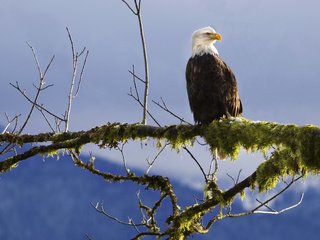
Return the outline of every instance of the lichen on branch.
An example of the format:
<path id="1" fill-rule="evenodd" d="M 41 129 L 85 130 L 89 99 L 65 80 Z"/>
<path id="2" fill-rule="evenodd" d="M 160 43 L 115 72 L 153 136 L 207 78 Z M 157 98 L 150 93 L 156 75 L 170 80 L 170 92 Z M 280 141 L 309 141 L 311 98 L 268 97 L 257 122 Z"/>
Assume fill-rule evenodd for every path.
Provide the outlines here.
<path id="1" fill-rule="evenodd" d="M 248 151 L 259 151 L 266 154 L 271 150 L 272 152 L 257 169 L 256 183 L 262 192 L 275 186 L 279 178 L 297 174 L 303 175 L 307 173 L 318 174 L 320 170 L 320 128 L 312 125 L 300 126 L 289 124 L 285 125 L 272 122 L 261 122 L 253 121 L 243 118 L 234 118 L 230 119 L 223 119 L 216 121 L 207 126 L 175 125 L 160 127 L 147 125 L 122 123 L 111 123 L 93 128 L 87 131 L 71 132 L 67 132 L 58 134 L 46 133 L 42 133 L 34 135 L 15 135 L 11 133 L 0 134 L 0 141 L 15 144 L 21 146 L 28 143 L 38 144 L 39 145 L 28 150 L 28 154 L 20 154 L 16 156 L 12 156 L 0 162 L 1 171 L 7 171 L 10 167 L 18 162 L 26 159 L 38 154 L 42 154 L 65 149 L 80 149 L 84 144 L 93 143 L 102 147 L 112 147 L 121 142 L 126 142 L 130 140 L 139 141 L 148 138 L 152 138 L 158 141 L 165 141 L 176 149 L 186 145 L 192 145 L 196 137 L 203 137 L 212 149 L 218 149 L 222 150 L 234 160 L 237 159 L 241 147 Z"/>
<path id="2" fill-rule="evenodd" d="M 306 175 L 306 173 L 319 174 L 320 170 L 320 128 L 312 125 L 300 126 L 292 124 L 283 125 L 273 122 L 252 121 L 242 118 L 237 118 L 229 121 L 227 120 L 216 121 L 210 124 L 204 133 L 204 137 L 212 149 L 218 148 L 222 150 L 226 153 L 233 159 L 237 158 L 241 147 L 248 151 L 259 151 L 265 154 L 270 150 L 272 150 L 271 156 L 266 158 L 264 162 L 258 167 L 256 181 L 261 192 L 275 187 L 280 177 L 292 176 L 298 174 Z"/>

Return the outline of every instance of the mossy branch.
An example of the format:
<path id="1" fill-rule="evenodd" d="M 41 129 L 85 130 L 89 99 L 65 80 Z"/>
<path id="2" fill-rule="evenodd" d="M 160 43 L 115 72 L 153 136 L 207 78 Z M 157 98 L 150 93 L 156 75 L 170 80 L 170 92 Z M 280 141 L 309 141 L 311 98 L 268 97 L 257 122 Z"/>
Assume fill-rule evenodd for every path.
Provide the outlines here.
<path id="1" fill-rule="evenodd" d="M 270 122 L 257 122 L 242 118 L 224 119 L 212 122 L 209 126 L 175 125 L 158 127 L 139 124 L 111 123 L 93 128 L 87 131 L 57 133 L 43 133 L 32 135 L 17 135 L 10 133 L 0 134 L 0 141 L 21 146 L 26 145 L 28 149 L 23 152 L 19 151 L 13 156 L 6 156 L 0 163 L 0 172 L 6 172 L 20 162 L 38 154 L 45 155 L 59 154 L 59 151 L 68 151 L 73 158 L 76 165 L 87 170 L 96 175 L 113 182 L 130 181 L 160 192 L 162 197 L 157 204 L 161 204 L 162 199 L 168 197 L 172 205 L 172 215 L 167 218 L 168 229 L 162 232 L 148 232 L 160 236 L 169 236 L 173 239 L 183 239 L 195 232 L 204 233 L 209 231 L 199 223 L 203 216 L 217 206 L 223 206 L 232 201 L 237 194 L 241 194 L 245 189 L 258 187 L 261 192 L 275 187 L 281 177 L 285 177 L 297 175 L 304 176 L 308 173 L 319 174 L 320 170 L 320 127 L 308 125 L 304 126 L 298 126 L 291 124 L 286 125 Z M 217 149 L 222 151 L 235 160 L 241 148 L 250 151 L 259 151 L 265 154 L 265 159 L 255 172 L 228 190 L 224 191 L 220 190 L 216 183 L 212 182 L 211 197 L 202 203 L 187 207 L 181 210 L 169 179 L 162 176 L 151 176 L 147 175 L 137 176 L 130 172 L 123 176 L 99 171 L 95 169 L 92 162 L 84 163 L 77 157 L 81 147 L 86 144 L 92 143 L 102 147 L 114 148 L 120 143 L 124 143 L 130 140 L 137 141 L 152 138 L 159 142 L 164 142 L 171 145 L 175 150 L 193 144 L 196 137 L 203 137 L 213 152 Z M 155 220 L 153 224 L 150 229 L 158 229 Z M 153 209 L 157 210 L 159 206 L 155 205 Z M 152 217 L 156 212 L 151 212 Z M 219 215 L 214 220 L 219 220 Z"/>
<path id="2" fill-rule="evenodd" d="M 274 150 L 270 157 L 258 167 L 255 181 L 258 185 L 260 190 L 264 191 L 275 186 L 280 176 L 285 176 L 299 174 L 303 175 L 309 172 L 313 174 L 318 174 L 320 169 L 320 128 L 312 125 L 298 126 L 292 124 L 286 125 L 270 122 L 256 122 L 241 118 L 236 119 L 223 119 L 219 121 L 214 121 L 208 126 L 172 125 L 171 126 L 159 127 L 138 124 L 116 123 L 111 123 L 93 128 L 87 131 L 69 132 L 56 134 L 50 133 L 44 133 L 33 135 L 17 135 L 10 133 L 0 134 L 0 141 L 19 145 L 20 146 L 30 143 L 37 144 L 44 143 L 44 146 L 37 146 L 30 149 L 23 153 L 9 157 L 0 162 L 0 171 L 4 172 L 8 170 L 17 163 L 38 154 L 50 154 L 51 152 L 66 149 L 80 149 L 84 144 L 93 143 L 103 147 L 114 147 L 120 142 L 125 142 L 129 140 L 142 140 L 146 138 L 153 138 L 159 141 L 163 140 L 169 143 L 173 148 L 178 149 L 182 146 L 191 145 L 197 136 L 203 137 L 212 149 L 221 149 L 233 159 L 236 159 L 241 147 L 248 151 L 259 151 L 265 153 L 272 148 Z"/>

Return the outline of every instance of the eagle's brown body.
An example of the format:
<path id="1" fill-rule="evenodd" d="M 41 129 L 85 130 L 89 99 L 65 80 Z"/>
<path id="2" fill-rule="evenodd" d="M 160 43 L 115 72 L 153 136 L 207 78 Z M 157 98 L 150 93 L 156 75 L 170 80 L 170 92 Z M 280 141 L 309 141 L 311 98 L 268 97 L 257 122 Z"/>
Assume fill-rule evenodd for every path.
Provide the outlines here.
<path id="1" fill-rule="evenodd" d="M 213 53 L 206 53 L 201 55 L 196 55 L 190 58 L 187 64 L 186 71 L 187 91 L 191 110 L 193 113 L 195 123 L 200 124 L 209 124 L 214 120 L 219 119 L 224 116 L 231 116 L 236 117 L 242 114 L 242 104 L 238 94 L 236 78 L 231 70 L 224 61 L 221 60 L 219 56 Z"/>

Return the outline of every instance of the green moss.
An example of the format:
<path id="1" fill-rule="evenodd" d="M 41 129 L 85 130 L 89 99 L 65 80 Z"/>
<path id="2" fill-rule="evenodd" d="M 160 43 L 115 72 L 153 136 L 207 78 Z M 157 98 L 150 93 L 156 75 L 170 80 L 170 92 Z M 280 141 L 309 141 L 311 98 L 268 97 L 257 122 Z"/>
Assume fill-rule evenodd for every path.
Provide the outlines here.
<path id="1" fill-rule="evenodd" d="M 208 126 L 175 125 L 166 127 L 158 127 L 146 126 L 139 124 L 132 124 L 110 123 L 106 125 L 92 129 L 87 132 L 74 133 L 75 138 L 62 139 L 69 137 L 67 133 L 53 136 L 53 141 L 64 141 L 64 143 L 71 142 L 75 145 L 69 144 L 74 149 L 80 150 L 82 145 L 90 142 L 97 144 L 101 147 L 107 147 L 111 148 L 117 146 L 119 142 L 123 143 L 131 140 L 136 141 L 140 141 L 150 137 L 157 141 L 157 147 L 160 147 L 169 142 L 173 149 L 179 150 L 183 146 L 193 144 L 197 136 L 204 137 L 205 141 L 209 144 L 212 151 L 218 150 L 218 153 L 225 153 L 234 160 L 237 158 L 241 148 L 249 152 L 258 151 L 264 154 L 266 160 L 257 169 L 256 181 L 250 183 L 253 188 L 258 185 L 260 191 L 264 191 L 274 187 L 277 183 L 280 177 L 292 176 L 298 174 L 306 175 L 308 173 L 315 174 L 319 174 L 320 170 L 320 128 L 311 125 L 301 126 L 297 126 L 293 124 L 282 125 L 274 122 L 256 122 L 243 118 L 233 118 L 214 121 Z M 19 144 L 24 142 L 22 135 L 21 138 L 13 140 Z M 56 154 L 56 151 L 48 154 L 50 156 Z M 31 136 L 24 136 L 27 138 Z"/>
<path id="2" fill-rule="evenodd" d="M 257 181 L 260 191 L 264 191 L 274 187 L 277 183 L 280 176 L 285 177 L 297 174 L 305 174 L 309 172 L 314 174 L 318 174 L 320 169 L 320 131 L 318 127 L 310 125 L 300 127 L 292 124 L 285 125 L 281 125 L 277 123 L 269 122 L 255 122 L 242 118 L 235 119 L 224 119 L 212 122 L 206 129 L 204 133 L 204 137 L 212 149 L 217 149 L 224 152 L 233 159 L 237 158 L 240 147 L 248 151 L 259 151 L 265 154 L 269 149 L 275 149 L 270 157 L 266 157 L 266 161 L 260 165 L 257 171 Z"/>
<path id="3" fill-rule="evenodd" d="M 47 155 L 47 157 L 52 157 L 53 159 L 56 155 L 57 158 L 59 158 L 59 154 L 60 150 L 57 150 L 49 152 L 45 155 Z"/>
<path id="4" fill-rule="evenodd" d="M 198 204 L 195 204 L 192 206 L 187 207 L 181 215 L 180 215 L 179 219 L 180 220 L 175 222 L 175 227 L 172 229 L 175 229 L 174 235 L 175 239 L 184 239 L 188 236 L 195 232 L 195 229 L 199 227 L 199 222 L 203 214 L 202 212 L 194 211 L 193 210 L 195 206 L 198 206 Z"/>
<path id="5" fill-rule="evenodd" d="M 173 149 L 179 150 L 182 146 L 188 145 L 192 145 L 193 144 L 195 140 L 195 136 L 192 130 L 194 130 L 187 125 L 172 125 L 174 126 L 169 126 L 164 132 L 160 132 L 158 136 L 163 140 L 165 139 L 165 141 L 169 142 Z"/>
<path id="6" fill-rule="evenodd" d="M 240 192 L 240 199 L 243 201 L 245 197 L 245 191 L 244 190 Z"/>

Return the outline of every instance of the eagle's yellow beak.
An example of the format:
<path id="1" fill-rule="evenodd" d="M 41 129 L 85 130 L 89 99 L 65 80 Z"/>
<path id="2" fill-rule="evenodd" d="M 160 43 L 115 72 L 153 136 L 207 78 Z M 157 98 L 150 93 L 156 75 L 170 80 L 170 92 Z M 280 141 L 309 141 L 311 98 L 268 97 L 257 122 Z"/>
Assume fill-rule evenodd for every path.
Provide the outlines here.
<path id="1" fill-rule="evenodd" d="M 213 32 L 212 37 L 213 40 L 217 40 L 221 41 L 222 40 L 222 36 L 218 33 L 214 33 Z"/>

